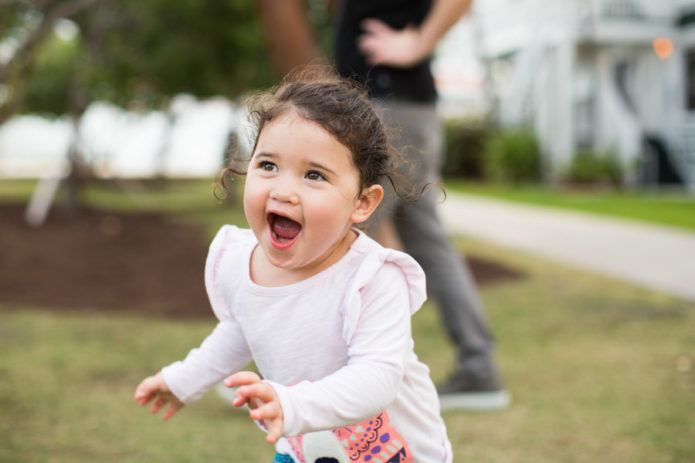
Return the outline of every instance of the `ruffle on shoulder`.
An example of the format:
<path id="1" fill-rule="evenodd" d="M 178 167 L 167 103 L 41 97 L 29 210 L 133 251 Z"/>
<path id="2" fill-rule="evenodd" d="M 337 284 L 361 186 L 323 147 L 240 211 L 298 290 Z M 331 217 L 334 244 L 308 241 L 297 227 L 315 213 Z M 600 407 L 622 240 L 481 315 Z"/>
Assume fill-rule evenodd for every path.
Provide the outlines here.
<path id="1" fill-rule="evenodd" d="M 226 257 L 246 247 L 250 242 L 253 236 L 250 230 L 242 229 L 232 225 L 225 225 L 220 228 L 210 245 L 205 267 L 205 286 L 211 306 L 215 315 L 220 321 L 233 320 L 234 318 L 230 309 L 227 305 L 224 298 L 222 281 L 227 281 L 222 276 L 225 268 L 222 264 Z"/>
<path id="2" fill-rule="evenodd" d="M 346 293 L 346 297 L 343 309 L 344 311 L 343 337 L 348 343 L 354 333 L 362 310 L 362 290 L 370 284 L 382 284 L 375 277 L 384 266 L 390 264 L 395 265 L 401 272 L 408 290 L 409 302 L 409 311 L 412 316 L 423 304 L 427 298 L 426 287 L 426 281 L 424 272 L 417 262 L 407 254 L 390 249 L 382 248 L 380 246 L 365 256 L 351 281 L 351 286 Z M 383 287 L 383 291 L 390 291 L 394 288 Z"/>

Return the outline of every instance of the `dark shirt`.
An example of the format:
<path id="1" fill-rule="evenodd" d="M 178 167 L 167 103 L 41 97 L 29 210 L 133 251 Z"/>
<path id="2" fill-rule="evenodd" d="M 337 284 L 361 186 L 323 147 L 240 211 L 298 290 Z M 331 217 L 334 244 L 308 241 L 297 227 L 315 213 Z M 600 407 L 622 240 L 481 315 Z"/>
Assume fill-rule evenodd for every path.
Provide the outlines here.
<path id="1" fill-rule="evenodd" d="M 379 19 L 395 29 L 401 29 L 408 25 L 419 26 L 431 8 L 431 0 L 343 0 L 336 27 L 336 38 L 335 57 L 337 70 L 343 76 L 353 78 L 367 85 L 371 97 L 380 98 L 393 98 L 399 100 L 422 102 L 434 102 L 437 96 L 428 59 L 410 68 L 397 68 L 386 66 L 371 66 L 367 64 L 365 56 L 357 49 L 357 39 L 363 32 L 361 25 L 362 20 L 369 18 Z"/>

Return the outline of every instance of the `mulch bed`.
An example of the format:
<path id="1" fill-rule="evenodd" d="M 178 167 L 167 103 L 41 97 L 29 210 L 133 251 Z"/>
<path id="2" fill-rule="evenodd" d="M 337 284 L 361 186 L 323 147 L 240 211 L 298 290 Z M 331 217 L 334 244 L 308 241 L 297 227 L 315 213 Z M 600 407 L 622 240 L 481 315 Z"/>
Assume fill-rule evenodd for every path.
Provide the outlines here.
<path id="1" fill-rule="evenodd" d="M 69 215 L 52 211 L 44 225 L 35 229 L 23 223 L 24 205 L 3 203 L 0 207 L 0 303 L 7 307 L 30 306 L 59 310 L 110 311 L 129 311 L 183 318 L 212 318 L 203 283 L 203 269 L 209 240 L 200 226 L 172 222 L 166 215 L 150 213 L 128 213 L 81 209 Z M 470 255 L 469 263 L 477 283 L 483 285 L 523 277 L 519 272 L 494 262 Z"/>

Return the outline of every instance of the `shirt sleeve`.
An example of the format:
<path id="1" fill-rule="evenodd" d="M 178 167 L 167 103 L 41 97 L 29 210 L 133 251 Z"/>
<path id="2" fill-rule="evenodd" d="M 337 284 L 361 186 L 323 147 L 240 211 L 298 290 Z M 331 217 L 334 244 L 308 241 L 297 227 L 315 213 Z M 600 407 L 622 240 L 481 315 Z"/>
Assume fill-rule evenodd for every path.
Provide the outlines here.
<path id="1" fill-rule="evenodd" d="M 215 314 L 220 321 L 213 331 L 198 348 L 192 349 L 184 360 L 169 365 L 162 370 L 165 382 L 175 396 L 184 403 L 189 403 L 198 399 L 216 384 L 230 374 L 237 371 L 251 361 L 251 353 L 243 334 L 223 296 L 221 280 L 224 280 L 224 260 L 230 252 L 234 254 L 235 247 L 244 242 L 242 232 L 236 227 L 227 225 L 222 227 L 210 244 L 208 255 L 206 260 L 204 280 L 210 303 Z"/>
<path id="2" fill-rule="evenodd" d="M 235 321 L 220 321 L 212 333 L 201 343 L 200 347 L 192 349 L 184 360 L 176 362 L 162 369 L 164 380 L 171 391 L 178 399 L 187 404 L 199 399 L 202 395 L 227 376 L 239 370 L 251 361 L 251 354 L 240 328 Z"/>
<path id="3" fill-rule="evenodd" d="M 412 347 L 410 319 L 411 314 L 408 287 L 404 274 L 397 265 L 386 263 L 376 273 L 371 283 L 362 288 L 359 293 L 360 313 L 348 344 L 349 363 L 332 374 L 314 382 L 304 381 L 292 386 L 285 386 L 269 381 L 278 394 L 283 410 L 285 437 L 357 423 L 380 413 L 394 400 L 404 373 L 406 355 Z"/>

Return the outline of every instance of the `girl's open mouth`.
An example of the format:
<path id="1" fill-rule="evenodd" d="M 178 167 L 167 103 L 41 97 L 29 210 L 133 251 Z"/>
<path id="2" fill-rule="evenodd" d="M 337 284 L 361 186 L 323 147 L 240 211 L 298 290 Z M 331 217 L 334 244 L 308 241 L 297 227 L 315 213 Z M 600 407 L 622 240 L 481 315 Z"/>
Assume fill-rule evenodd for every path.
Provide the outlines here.
<path id="1" fill-rule="evenodd" d="M 271 212 L 268 216 L 268 220 L 272 244 L 279 249 L 287 249 L 295 242 L 302 229 L 301 224 L 287 217 L 279 215 Z"/>

